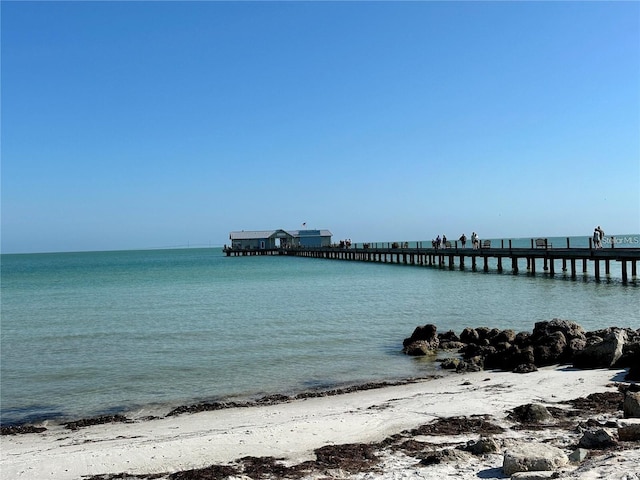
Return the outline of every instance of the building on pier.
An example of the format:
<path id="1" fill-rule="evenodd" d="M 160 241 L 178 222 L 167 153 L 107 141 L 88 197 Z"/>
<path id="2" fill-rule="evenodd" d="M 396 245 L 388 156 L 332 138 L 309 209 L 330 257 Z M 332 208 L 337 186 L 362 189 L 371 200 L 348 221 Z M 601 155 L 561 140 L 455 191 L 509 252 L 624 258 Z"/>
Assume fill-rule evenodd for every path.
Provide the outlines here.
<path id="1" fill-rule="evenodd" d="M 230 232 L 231 248 L 235 250 L 264 250 L 284 248 L 307 247 L 327 247 L 331 245 L 332 235 L 330 231 L 325 229 L 317 230 L 280 230 L 248 231 L 236 231 Z"/>

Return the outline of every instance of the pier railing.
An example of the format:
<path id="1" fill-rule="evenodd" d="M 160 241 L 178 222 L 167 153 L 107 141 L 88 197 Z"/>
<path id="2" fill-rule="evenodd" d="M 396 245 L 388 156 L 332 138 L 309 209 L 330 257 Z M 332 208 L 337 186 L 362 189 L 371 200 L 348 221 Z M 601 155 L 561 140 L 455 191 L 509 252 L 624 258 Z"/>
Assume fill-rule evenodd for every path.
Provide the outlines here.
<path id="1" fill-rule="evenodd" d="M 489 259 L 495 260 L 498 273 L 508 269 L 516 275 L 519 271 L 519 260 L 526 260 L 526 271 L 534 275 L 540 261 L 543 271 L 552 276 L 556 274 L 556 262 L 562 271 L 576 278 L 579 270 L 586 274 L 590 262 L 593 266 L 593 274 L 598 282 L 601 278 L 601 263 L 604 263 L 604 275 L 611 276 L 611 262 L 619 262 L 622 283 L 629 283 L 629 269 L 632 283 L 637 281 L 637 263 L 640 259 L 640 248 L 617 248 L 614 240 L 605 249 L 595 245 L 590 238 L 588 247 L 571 247 L 569 237 L 564 245 L 552 245 L 545 239 L 532 239 L 529 247 L 514 247 L 512 240 L 492 241 L 481 241 L 474 246 L 467 243 L 464 247 L 457 241 L 438 247 L 433 245 L 423 246 L 423 242 L 416 242 L 414 246 L 409 246 L 408 242 L 369 243 L 355 244 L 348 247 L 342 246 L 276 248 L 268 249 L 234 249 L 225 247 L 224 252 L 227 256 L 262 255 L 282 255 L 314 258 L 425 266 L 465 270 L 468 261 L 473 272 L 481 268 L 484 272 L 489 271 Z"/>

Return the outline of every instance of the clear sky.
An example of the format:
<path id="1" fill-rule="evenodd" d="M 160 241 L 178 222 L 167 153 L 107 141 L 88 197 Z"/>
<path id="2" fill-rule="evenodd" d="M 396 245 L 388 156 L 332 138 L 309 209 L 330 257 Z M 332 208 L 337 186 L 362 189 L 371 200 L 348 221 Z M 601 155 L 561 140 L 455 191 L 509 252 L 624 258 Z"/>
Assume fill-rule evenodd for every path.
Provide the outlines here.
<path id="1" fill-rule="evenodd" d="M 232 230 L 321 228 L 332 230 L 335 239 L 371 242 L 428 240 L 445 233 L 450 239 L 475 230 L 483 238 L 589 235 L 599 223 L 607 234 L 640 233 L 640 2 L 1 2 L 2 252 L 105 250 L 225 244 Z"/>

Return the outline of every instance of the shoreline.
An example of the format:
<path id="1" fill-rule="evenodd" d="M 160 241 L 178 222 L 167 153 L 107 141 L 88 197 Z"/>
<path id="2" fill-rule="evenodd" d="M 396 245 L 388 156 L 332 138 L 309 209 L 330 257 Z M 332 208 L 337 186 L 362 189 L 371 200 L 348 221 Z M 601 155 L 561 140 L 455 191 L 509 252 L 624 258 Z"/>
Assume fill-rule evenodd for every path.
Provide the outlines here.
<path id="1" fill-rule="evenodd" d="M 8 422 L 0 426 L 0 435 L 8 435 L 28 433 L 40 433 L 49 426 L 60 426 L 73 430 L 87 426 L 119 422 L 135 422 L 155 420 L 172 416 L 227 409 L 266 406 L 312 398 L 333 396 L 381 388 L 406 385 L 419 382 L 432 380 L 457 373 L 441 369 L 439 373 L 418 377 L 409 377 L 392 380 L 371 381 L 359 383 L 346 383 L 341 386 L 328 386 L 302 390 L 290 393 L 275 393 L 258 396 L 244 396 L 231 395 L 227 397 L 210 401 L 206 400 L 182 404 L 168 404 L 164 406 L 139 406 L 135 408 L 123 409 L 116 413 L 107 413 L 84 417 L 80 416 L 75 417 L 68 415 L 60 417 L 48 417 L 36 420 L 19 422 Z M 141 411 L 154 411 L 158 414 L 134 414 Z"/>
<path id="2" fill-rule="evenodd" d="M 125 472 L 138 478 L 169 478 L 169 474 L 217 466 L 235 465 L 243 457 L 281 459 L 275 463 L 288 466 L 319 462 L 318 453 L 324 447 L 348 444 L 374 447 L 404 432 L 451 417 L 481 418 L 507 429 L 503 435 L 506 444 L 523 438 L 523 432 L 509 427 L 508 413 L 516 407 L 533 402 L 566 409 L 562 402 L 596 393 L 615 392 L 617 385 L 634 383 L 624 381 L 625 369 L 580 370 L 556 365 L 525 374 L 488 370 L 412 381 L 394 385 L 373 385 L 369 388 L 327 395 L 290 399 L 270 403 L 239 406 L 178 414 L 150 420 L 97 424 L 71 430 L 61 425 L 45 425 L 50 428 L 44 432 L 2 436 L 1 471 L 9 478 L 54 478 L 62 480 L 85 477 L 112 478 Z M 440 469 L 453 468 L 447 461 L 426 467 L 406 453 L 389 451 L 373 455 L 383 459 L 373 471 L 374 478 L 378 470 L 389 472 L 395 468 Z M 463 443 L 480 438 L 477 432 L 471 431 L 430 440 L 432 444 L 445 443 Z M 461 478 L 477 478 L 477 468 L 497 468 L 498 457 L 467 464 L 470 476 Z M 632 461 L 640 460 L 640 452 L 636 443 Z M 379 477 L 384 478 L 421 478 L 417 476 Z M 307 478 L 315 478 L 312 468 Z"/>
<path id="3" fill-rule="evenodd" d="M 329 396 L 389 386 L 401 385 L 457 373 L 497 369 L 516 372 L 533 371 L 537 365 L 573 365 L 579 368 L 617 367 L 622 368 L 631 367 L 640 360 L 640 330 L 635 331 L 631 328 L 611 327 L 587 333 L 575 322 L 558 319 L 536 323 L 532 333 L 493 329 L 487 327 L 465 328 L 459 336 L 451 330 L 443 333 L 437 333 L 437 327 L 432 324 L 416 327 L 411 336 L 404 339 L 402 352 L 405 356 L 430 358 L 430 362 L 434 367 L 431 373 L 416 377 L 395 377 L 359 382 L 334 383 L 285 393 L 276 391 L 262 395 L 231 395 L 181 404 L 176 403 L 139 405 L 107 410 L 92 416 L 71 415 L 49 416 L 21 421 L 5 422 L 0 425 L 0 435 L 40 432 L 46 429 L 45 424 L 62 425 L 71 430 L 97 424 L 151 420 L 187 413 L 234 408 L 261 406 L 315 397 Z M 631 376 L 631 370 L 638 370 L 636 366 L 630 369 L 630 378 L 637 378 L 638 372 Z"/>

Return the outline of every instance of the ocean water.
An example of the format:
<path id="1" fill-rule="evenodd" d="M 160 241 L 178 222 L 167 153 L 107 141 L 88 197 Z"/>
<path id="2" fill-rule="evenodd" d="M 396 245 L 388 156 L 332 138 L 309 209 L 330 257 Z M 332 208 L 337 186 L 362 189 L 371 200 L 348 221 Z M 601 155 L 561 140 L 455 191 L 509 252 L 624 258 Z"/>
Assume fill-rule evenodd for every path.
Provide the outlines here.
<path id="1" fill-rule="evenodd" d="M 439 268 L 273 256 L 225 257 L 219 248 L 195 249 L 1 255 L 0 418 L 2 425 L 46 420 L 64 421 L 111 413 L 124 413 L 131 416 L 164 414 L 177 405 L 225 399 L 249 399 L 276 393 L 291 394 L 309 389 L 430 375 L 438 370 L 433 360 L 403 356 L 401 343 L 417 326 L 432 322 L 441 331 L 483 326 L 531 331 L 535 322 L 559 317 L 576 321 L 589 331 L 610 326 L 640 327 L 640 289 L 637 283 L 620 284 L 618 267 L 614 262 L 610 278 L 597 283 L 589 273 L 574 280 L 564 276 L 557 265 L 555 279 L 541 272 L 527 276 L 523 264 L 518 275 L 451 270 Z M 615 247 L 638 247 L 630 241 Z M 552 239 L 560 245 L 567 240 Z"/>

